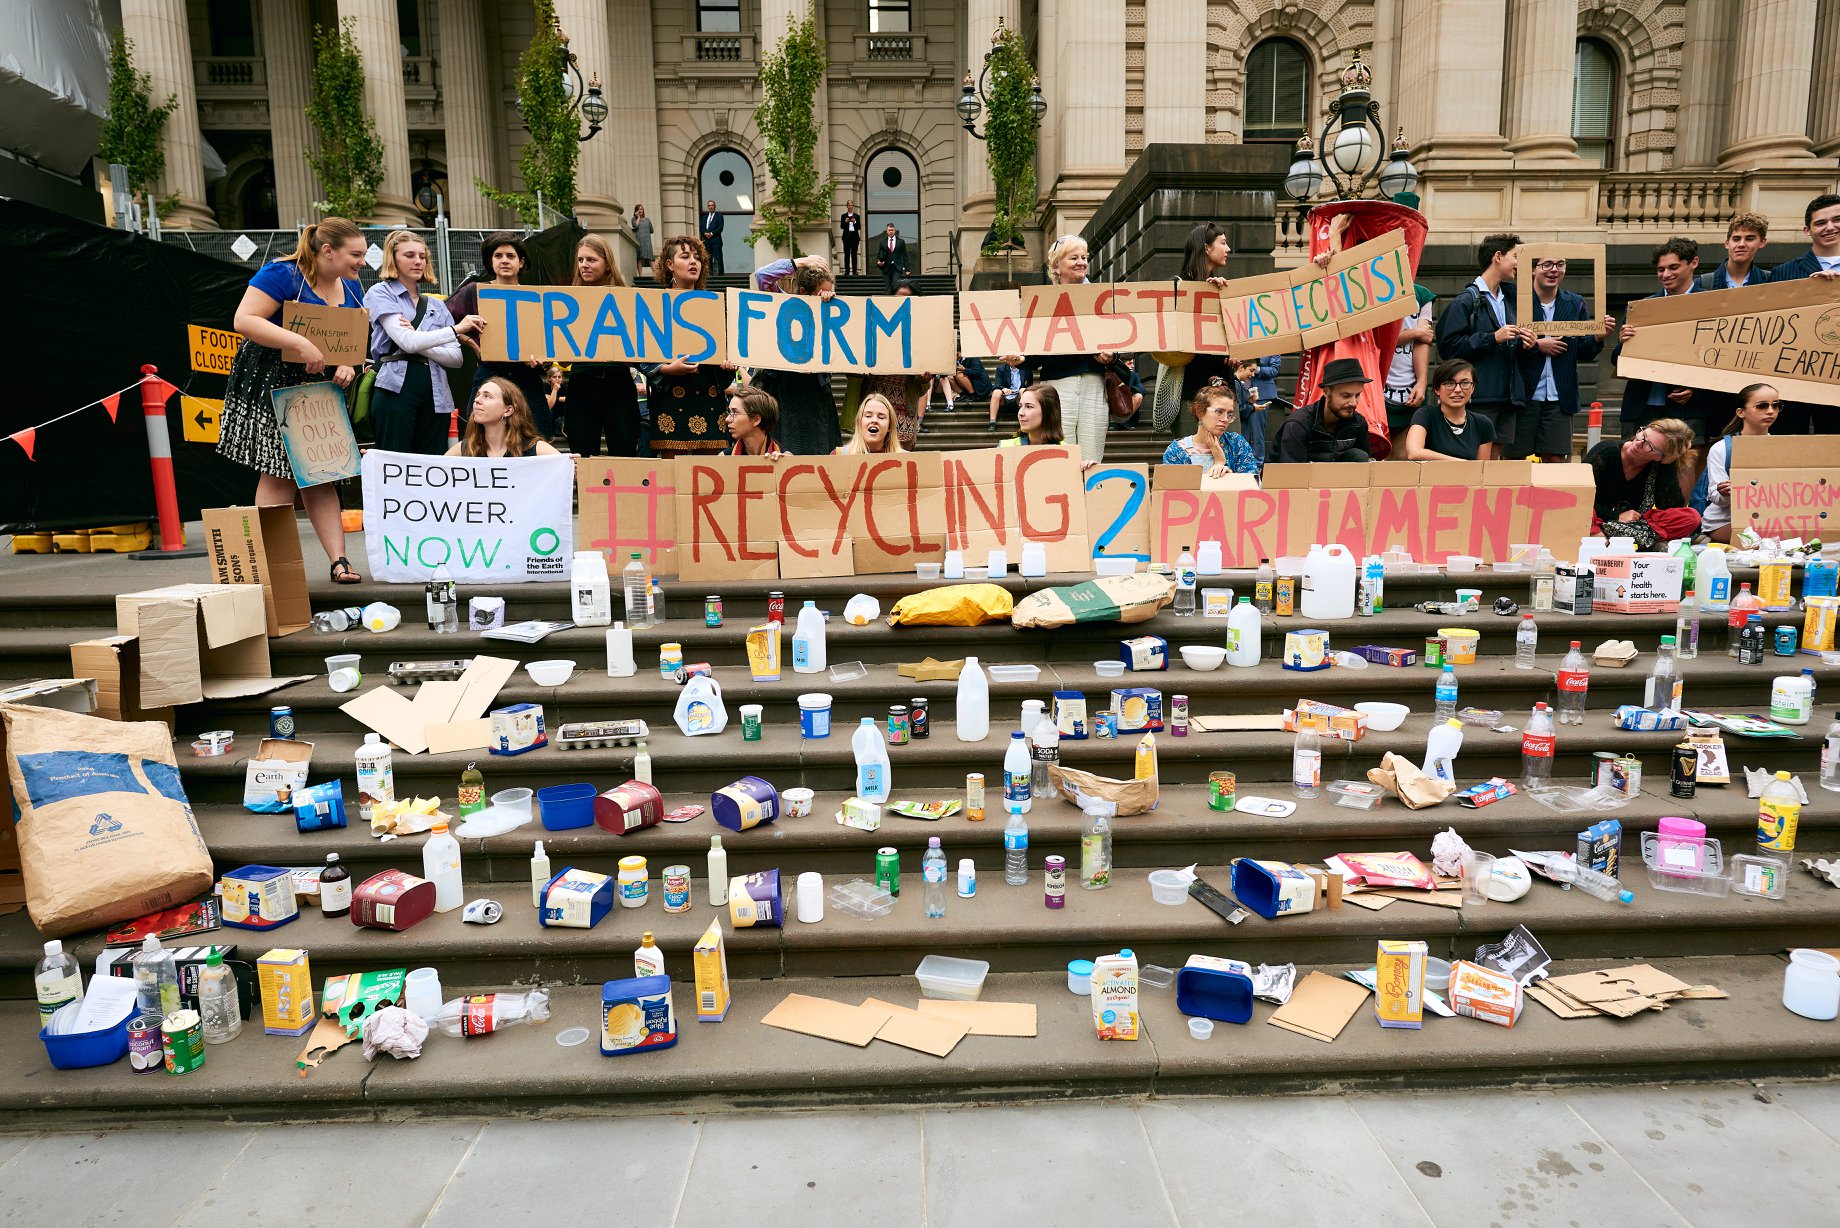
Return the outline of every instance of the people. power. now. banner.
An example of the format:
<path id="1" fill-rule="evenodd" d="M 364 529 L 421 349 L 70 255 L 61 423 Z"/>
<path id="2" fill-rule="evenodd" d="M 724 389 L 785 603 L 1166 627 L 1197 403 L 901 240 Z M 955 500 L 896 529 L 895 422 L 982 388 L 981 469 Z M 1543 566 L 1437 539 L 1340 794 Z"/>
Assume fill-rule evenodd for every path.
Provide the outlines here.
<path id="1" fill-rule="evenodd" d="M 573 550 L 573 458 L 565 455 L 491 459 L 448 456 L 437 457 L 372 450 L 363 457 L 362 474 L 367 554 L 371 576 L 386 583 L 427 581 L 442 563 L 458 582 L 508 583 L 566 580 Z"/>

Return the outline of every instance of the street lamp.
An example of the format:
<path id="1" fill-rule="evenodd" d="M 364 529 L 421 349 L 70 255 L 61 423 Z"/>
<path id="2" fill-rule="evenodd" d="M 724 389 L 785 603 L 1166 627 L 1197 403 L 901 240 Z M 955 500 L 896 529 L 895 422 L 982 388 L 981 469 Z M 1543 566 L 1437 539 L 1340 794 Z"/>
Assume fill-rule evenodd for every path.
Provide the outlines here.
<path id="1" fill-rule="evenodd" d="M 1313 199 L 1327 178 L 1338 199 L 1355 199 L 1376 185 L 1380 193 L 1389 198 L 1414 189 L 1419 175 L 1407 157 L 1407 146 L 1402 127 L 1391 146 L 1391 157 L 1382 163 L 1381 152 L 1386 136 L 1371 92 L 1372 74 L 1358 52 L 1342 75 L 1343 91 L 1328 107 L 1328 115 L 1316 143 L 1306 133 L 1300 137 L 1285 182 L 1286 192 L 1301 203 Z"/>
<path id="2" fill-rule="evenodd" d="M 954 106 L 965 131 L 975 139 L 986 140 L 985 134 L 977 130 L 976 123 L 989 99 L 986 87 L 995 51 L 1005 36 L 1003 21 L 1000 17 L 991 39 L 991 50 L 986 52 L 982 70 L 974 84 L 972 74 L 968 70 L 963 79 L 960 98 Z M 1039 78 L 1031 76 L 1029 105 L 1038 126 L 1049 108 L 1042 94 Z"/>
<path id="3" fill-rule="evenodd" d="M 597 71 L 584 83 L 578 58 L 568 47 L 568 37 L 558 23 L 554 30 L 566 50 L 567 67 L 563 74 L 563 88 L 572 94 L 570 108 L 589 124 L 586 133 L 578 133 L 578 141 L 585 142 L 594 138 L 602 129 L 610 113 Z M 528 132 L 523 101 L 521 97 L 514 99 L 514 105 Z"/>

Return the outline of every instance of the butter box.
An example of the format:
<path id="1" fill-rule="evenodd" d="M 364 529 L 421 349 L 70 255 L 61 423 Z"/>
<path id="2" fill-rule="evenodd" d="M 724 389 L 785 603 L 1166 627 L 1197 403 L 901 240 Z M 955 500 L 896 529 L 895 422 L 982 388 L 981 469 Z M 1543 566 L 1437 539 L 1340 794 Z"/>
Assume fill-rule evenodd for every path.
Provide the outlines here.
<path id="1" fill-rule="evenodd" d="M 1421 1029 L 1423 1025 L 1424 972 L 1428 949 L 1424 941 L 1383 939 L 1378 941 L 1375 1014 L 1382 1028 Z"/>
<path id="2" fill-rule="evenodd" d="M 1167 641 L 1161 637 L 1146 635 L 1120 641 L 1119 655 L 1128 670 L 1135 672 L 1168 670 Z"/>
<path id="3" fill-rule="evenodd" d="M 616 884 L 613 877 L 569 866 L 549 881 L 544 891 L 544 904 L 539 916 L 540 926 L 547 928 L 593 928 L 607 915 L 613 904 Z"/>
<path id="4" fill-rule="evenodd" d="M 299 949 L 272 949 L 257 960 L 257 972 L 265 1033 L 272 1035 L 299 1036 L 312 1029 L 316 1021 L 308 951 Z"/>
<path id="5" fill-rule="evenodd" d="M 1465 961 L 1454 961 L 1447 996 L 1449 1006 L 1459 1014 L 1511 1028 L 1518 1019 L 1524 1004 L 1522 986 L 1511 975 Z"/>
<path id="6" fill-rule="evenodd" d="M 693 972 L 697 998 L 697 1017 L 700 1022 L 717 1022 L 725 1018 L 730 1005 L 730 989 L 723 936 L 719 921 L 712 921 L 693 949 Z"/>

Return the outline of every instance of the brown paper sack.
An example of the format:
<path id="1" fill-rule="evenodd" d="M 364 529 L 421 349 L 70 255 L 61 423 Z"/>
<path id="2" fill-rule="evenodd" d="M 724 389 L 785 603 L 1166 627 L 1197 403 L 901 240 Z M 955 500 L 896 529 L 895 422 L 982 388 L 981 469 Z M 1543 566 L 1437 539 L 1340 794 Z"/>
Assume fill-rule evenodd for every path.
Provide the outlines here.
<path id="1" fill-rule="evenodd" d="M 0 704 L 6 728 L 6 774 L 18 814 L 17 833 L 29 915 L 44 936 L 56 937 L 138 917 L 196 899 L 213 887 L 212 862 L 180 783 L 168 729 L 161 723 L 123 723 L 46 708 Z"/>
<path id="2" fill-rule="evenodd" d="M 1050 766 L 1050 777 L 1054 789 L 1064 800 L 1077 805 L 1079 796 L 1096 797 L 1115 802 L 1118 816 L 1143 814 L 1152 809 L 1160 795 L 1159 782 L 1154 778 L 1143 780 L 1117 780 L 1056 764 Z"/>
<path id="3" fill-rule="evenodd" d="M 1387 752 L 1380 766 L 1369 770 L 1367 774 L 1369 781 L 1395 794 L 1408 808 L 1416 810 L 1433 806 L 1443 801 L 1455 791 L 1455 784 L 1425 775 L 1418 766 L 1392 752 Z"/>
<path id="4" fill-rule="evenodd" d="M 1071 586 L 1044 589 L 1030 594 L 1017 603 L 1011 617 L 1013 626 L 1049 628 L 1088 622 L 1136 623 L 1150 619 L 1163 607 L 1172 603 L 1175 585 L 1172 578 L 1144 572 L 1127 575 L 1100 577 Z"/>

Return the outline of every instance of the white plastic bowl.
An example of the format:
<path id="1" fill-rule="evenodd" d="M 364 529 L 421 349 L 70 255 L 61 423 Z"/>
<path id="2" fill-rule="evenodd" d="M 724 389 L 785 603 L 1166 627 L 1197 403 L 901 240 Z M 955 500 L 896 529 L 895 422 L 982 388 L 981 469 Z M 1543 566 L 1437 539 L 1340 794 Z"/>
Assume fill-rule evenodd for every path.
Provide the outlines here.
<path id="1" fill-rule="evenodd" d="M 1426 958 L 1424 973 L 1425 988 L 1442 996 L 1447 994 L 1452 971 L 1451 962 L 1431 956 Z"/>
<path id="2" fill-rule="evenodd" d="M 1149 876 L 1149 880 L 1153 898 L 1157 903 L 1175 906 L 1185 904 L 1189 897 L 1187 885 L 1188 881 L 1179 871 L 1166 869 L 1152 871 Z"/>
<path id="3" fill-rule="evenodd" d="M 1206 672 L 1218 669 L 1224 661 L 1226 651 L 1224 647 L 1200 645 L 1185 645 L 1180 647 L 1181 658 L 1189 668 L 1199 671 Z"/>
<path id="4" fill-rule="evenodd" d="M 1471 573 L 1477 570 L 1483 560 L 1478 556 L 1452 555 L 1447 558 L 1446 565 L 1446 571 L 1453 574 L 1464 573 Z"/>
<path id="5" fill-rule="evenodd" d="M 1410 710 L 1406 705 L 1387 702 L 1361 702 L 1354 705 L 1355 710 L 1365 714 L 1368 719 L 1368 729 L 1372 732 L 1388 732 L 1398 729 L 1409 714 Z"/>
<path id="6" fill-rule="evenodd" d="M 941 577 L 941 564 L 937 562 L 919 562 L 915 564 L 916 578 L 924 580 L 935 580 Z"/>
<path id="7" fill-rule="evenodd" d="M 525 669 L 533 681 L 539 685 L 548 687 L 561 686 L 571 679 L 576 663 L 572 660 L 545 660 L 526 663 Z"/>

